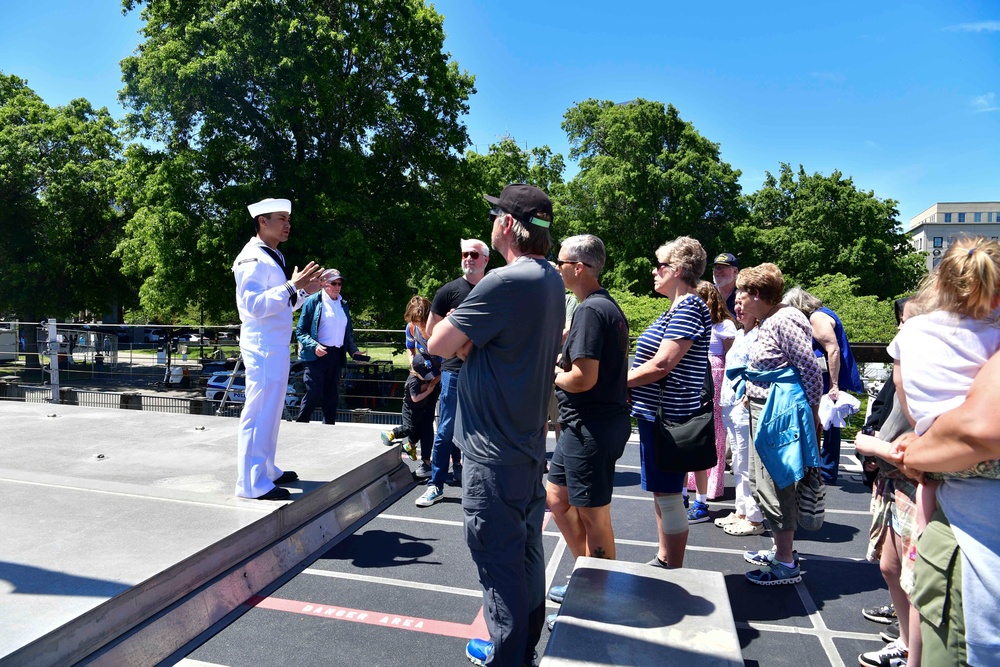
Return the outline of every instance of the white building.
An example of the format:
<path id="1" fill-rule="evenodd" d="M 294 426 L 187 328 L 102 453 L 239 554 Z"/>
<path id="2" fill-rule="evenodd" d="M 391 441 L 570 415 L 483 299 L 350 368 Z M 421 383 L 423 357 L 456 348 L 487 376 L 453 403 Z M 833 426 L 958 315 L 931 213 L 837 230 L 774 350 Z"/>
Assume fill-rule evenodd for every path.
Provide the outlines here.
<path id="1" fill-rule="evenodd" d="M 915 250 L 927 252 L 927 267 L 928 271 L 937 266 L 948 247 L 960 236 L 984 236 L 997 241 L 1000 236 L 1000 202 L 938 202 L 911 219 L 907 231 Z"/>

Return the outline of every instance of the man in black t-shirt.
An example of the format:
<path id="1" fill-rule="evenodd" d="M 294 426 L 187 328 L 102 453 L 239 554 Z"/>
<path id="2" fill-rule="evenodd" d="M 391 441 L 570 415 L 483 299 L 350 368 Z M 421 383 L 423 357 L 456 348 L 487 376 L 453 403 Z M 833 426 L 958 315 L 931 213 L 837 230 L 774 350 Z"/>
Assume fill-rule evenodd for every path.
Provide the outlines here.
<path id="1" fill-rule="evenodd" d="M 627 321 L 619 306 L 597 280 L 606 258 L 604 245 L 598 237 L 587 234 L 571 237 L 562 243 L 557 264 L 566 285 L 579 301 L 563 349 L 555 380 L 562 431 L 552 458 L 547 483 L 547 504 L 574 557 L 585 556 L 614 559 L 616 555 L 610 512 L 615 463 L 621 456 L 632 430 L 626 399 L 629 342 Z M 555 586 L 549 596 L 557 602 L 565 595 L 565 586 Z"/>
<path id="2" fill-rule="evenodd" d="M 417 477 L 429 477 L 427 490 L 414 503 L 419 507 L 429 507 L 443 499 L 444 484 L 447 478 L 449 459 L 453 460 L 453 477 L 457 483 L 461 483 L 461 452 L 453 445 L 454 420 L 457 409 L 457 389 L 459 373 L 464 362 L 456 356 L 443 361 L 441 368 L 441 392 L 439 402 L 439 422 L 432 449 L 430 470 L 425 473 L 423 463 L 417 470 Z M 477 283 L 483 278 L 489 258 L 489 248 L 479 239 L 463 239 L 461 243 L 463 276 L 444 285 L 436 293 L 433 300 L 427 326 L 428 339 L 432 334 L 434 326 L 462 303 Z"/>

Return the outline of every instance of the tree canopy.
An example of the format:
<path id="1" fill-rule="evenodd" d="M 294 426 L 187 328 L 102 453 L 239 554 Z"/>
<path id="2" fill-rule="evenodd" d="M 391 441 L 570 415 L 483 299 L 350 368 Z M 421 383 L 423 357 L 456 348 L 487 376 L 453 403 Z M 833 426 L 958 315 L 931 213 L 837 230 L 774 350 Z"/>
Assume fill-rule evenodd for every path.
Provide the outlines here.
<path id="1" fill-rule="evenodd" d="M 651 256 L 657 247 L 677 236 L 688 235 L 699 239 L 710 255 L 728 246 L 730 228 L 744 215 L 738 178 L 741 172 L 720 159 L 719 145 L 700 135 L 691 123 L 682 119 L 674 106 L 640 99 L 621 104 L 590 99 L 567 110 L 562 126 L 571 144 L 570 157 L 579 161 L 580 171 L 568 184 L 565 204 L 572 233 L 595 233 L 605 241 L 609 255 L 605 279 L 610 286 L 647 292 Z"/>
<path id="2" fill-rule="evenodd" d="M 75 99 L 65 106 L 49 107 L 21 78 L 0 72 L 0 202 L 0 311 L 14 314 L 27 322 L 46 317 L 65 317 L 86 309 L 105 314 L 117 306 L 126 293 L 120 265 L 111 254 L 122 233 L 122 219 L 115 207 L 114 190 L 115 175 L 122 159 L 114 121 L 105 109 L 95 110 L 85 99 Z"/>
<path id="3" fill-rule="evenodd" d="M 126 12 L 142 4 L 143 40 L 135 54 L 123 61 L 124 87 L 120 98 L 131 111 L 126 121 L 133 135 L 160 144 L 161 148 L 131 148 L 124 195 L 133 214 L 120 250 L 127 271 L 143 278 L 142 303 L 159 312 L 181 312 L 193 301 L 215 316 L 233 311 L 230 262 L 254 231 L 245 204 L 270 196 L 293 199 L 292 236 L 284 251 L 291 263 L 301 265 L 310 259 L 339 268 L 353 285 L 347 294 L 362 306 L 401 306 L 413 291 L 412 272 L 437 245 L 460 235 L 461 224 L 448 209 L 453 181 L 465 178 L 459 163 L 469 137 L 461 122 L 474 81 L 443 53 L 442 16 L 419 0 L 330 3 L 319 0 L 271 0 L 249 3 L 238 0 L 124 0 Z"/>
<path id="4" fill-rule="evenodd" d="M 748 197 L 749 219 L 734 230 L 742 265 L 747 266 L 766 261 L 774 262 L 794 281 L 809 285 L 823 275 L 841 273 L 856 279 L 857 292 L 890 300 L 913 288 L 924 270 L 924 260 L 912 247 L 900 229 L 895 200 L 877 198 L 873 191 L 858 191 L 850 177 L 846 178 L 836 169 L 827 177 L 819 173 L 807 174 L 802 166 L 795 173 L 788 164 L 782 164 L 777 178 L 768 173 L 761 189 Z"/>
<path id="5" fill-rule="evenodd" d="M 230 263 L 255 230 L 245 205 L 269 196 L 293 200 L 291 239 L 282 249 L 293 266 L 312 260 L 341 270 L 358 325 L 399 325 L 404 304 L 415 291 L 426 296 L 457 275 L 459 238 L 489 239 L 488 205 L 481 197 L 513 182 L 532 183 L 549 193 L 555 208 L 554 241 L 582 232 L 601 236 L 609 254 L 602 282 L 628 304 L 633 331 L 663 309 L 665 302 L 649 297 L 649 259 L 658 245 L 683 234 L 699 239 L 710 255 L 733 250 L 745 266 L 772 260 L 794 281 L 825 293 L 862 337 L 888 335 L 881 329 L 866 332 L 859 318 L 876 311 L 881 320 L 888 300 L 913 288 L 924 267 L 899 227 L 896 202 L 859 189 L 838 171 L 810 174 L 785 164 L 754 193 L 742 196 L 738 171 L 721 159 L 720 146 L 700 134 L 672 105 L 641 99 L 620 103 L 589 99 L 566 110 L 562 125 L 580 170 L 567 184 L 565 156 L 504 137 L 483 154 L 471 151 L 463 120 L 475 82 L 444 50 L 443 16 L 422 0 L 358 0 L 341 4 L 318 0 L 122 0 L 123 10 L 143 13 L 142 43 L 122 64 L 124 86 L 119 97 L 129 113 L 121 126 L 83 100 L 50 108 L 19 78 L 0 74 L 0 276 L 0 309 L 27 319 L 106 309 L 136 293 L 145 314 L 163 322 L 203 313 L 210 323 L 236 320 Z"/>

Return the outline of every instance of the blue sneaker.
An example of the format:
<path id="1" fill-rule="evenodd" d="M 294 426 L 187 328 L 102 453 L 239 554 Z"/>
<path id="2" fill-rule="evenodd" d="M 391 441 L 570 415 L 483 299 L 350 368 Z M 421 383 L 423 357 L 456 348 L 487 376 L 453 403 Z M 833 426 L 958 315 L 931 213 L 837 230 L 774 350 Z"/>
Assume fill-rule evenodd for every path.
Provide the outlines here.
<path id="1" fill-rule="evenodd" d="M 562 604 L 564 600 L 568 587 L 567 585 L 563 585 L 559 586 L 554 586 L 549 589 L 548 598 L 552 601 L 558 604 Z"/>
<path id="2" fill-rule="evenodd" d="M 466 649 L 466 655 L 473 664 L 481 666 L 485 666 L 486 662 L 492 654 L 494 650 L 494 644 L 488 640 L 473 638 L 468 643 Z"/>
<path id="3" fill-rule="evenodd" d="M 687 511 L 688 520 L 689 524 L 695 524 L 708 521 L 710 518 L 708 514 L 708 504 L 697 500 L 695 500 L 692 507 Z"/>
<path id="4" fill-rule="evenodd" d="M 442 489 L 432 484 L 429 484 L 424 494 L 422 494 L 415 502 L 416 507 L 430 507 L 443 499 L 444 495 Z"/>
<path id="5" fill-rule="evenodd" d="M 555 625 L 558 618 L 558 613 L 554 613 L 546 616 L 546 623 L 547 629 L 551 632 L 554 628 Z"/>
<path id="6" fill-rule="evenodd" d="M 776 547 L 772 546 L 770 550 L 748 551 L 744 552 L 744 557 L 745 561 L 753 565 L 764 566 L 768 565 L 774 558 L 776 554 Z M 799 558 L 797 550 L 793 550 L 793 560 L 797 568 L 799 562 Z"/>
<path id="7" fill-rule="evenodd" d="M 745 576 L 750 583 L 767 586 L 799 583 L 802 579 L 797 562 L 790 568 L 773 559 L 772 561 L 760 568 L 746 573 Z"/>
<path id="8" fill-rule="evenodd" d="M 392 431 L 382 431 L 381 434 L 381 439 L 383 444 L 388 447 L 393 445 L 394 437 Z"/>

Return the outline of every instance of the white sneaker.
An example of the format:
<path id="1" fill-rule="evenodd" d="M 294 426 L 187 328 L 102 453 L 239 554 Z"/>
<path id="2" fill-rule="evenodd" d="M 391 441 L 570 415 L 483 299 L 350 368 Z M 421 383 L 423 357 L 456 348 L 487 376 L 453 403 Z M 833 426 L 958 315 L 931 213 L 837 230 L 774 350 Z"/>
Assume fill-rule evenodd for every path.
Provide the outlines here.
<path id="1" fill-rule="evenodd" d="M 903 667 L 907 664 L 908 650 L 899 639 L 890 643 L 880 650 L 863 653 L 859 655 L 859 664 L 864 667 Z"/>

